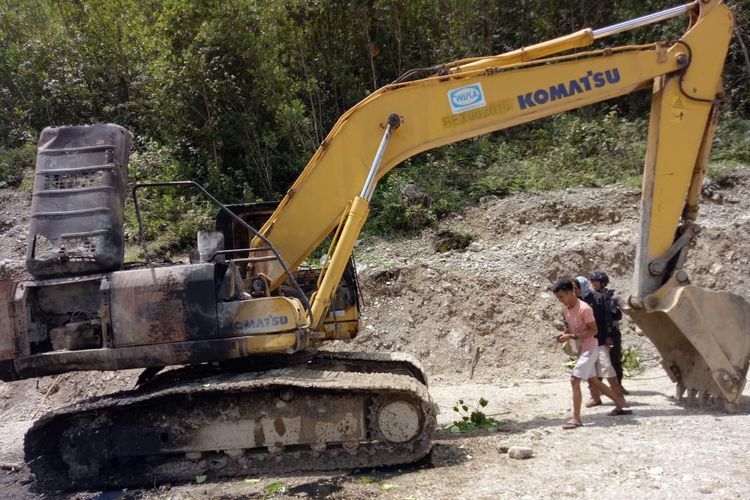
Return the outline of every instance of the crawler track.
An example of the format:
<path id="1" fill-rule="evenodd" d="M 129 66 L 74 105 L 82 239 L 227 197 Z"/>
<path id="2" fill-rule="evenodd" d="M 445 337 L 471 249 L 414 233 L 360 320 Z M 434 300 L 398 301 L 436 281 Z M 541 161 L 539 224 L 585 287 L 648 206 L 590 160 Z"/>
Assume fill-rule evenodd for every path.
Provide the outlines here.
<path id="1" fill-rule="evenodd" d="M 430 399 L 419 364 L 405 355 L 367 355 L 326 353 L 302 365 L 253 373 L 226 373 L 198 376 L 194 373 L 175 378 L 173 373 L 138 390 L 91 400 L 44 415 L 27 433 L 25 444 L 26 459 L 41 489 L 47 490 L 119 487 L 194 480 L 195 476 L 224 477 L 267 473 L 385 466 L 413 462 L 428 454 L 436 421 L 436 407 Z"/>

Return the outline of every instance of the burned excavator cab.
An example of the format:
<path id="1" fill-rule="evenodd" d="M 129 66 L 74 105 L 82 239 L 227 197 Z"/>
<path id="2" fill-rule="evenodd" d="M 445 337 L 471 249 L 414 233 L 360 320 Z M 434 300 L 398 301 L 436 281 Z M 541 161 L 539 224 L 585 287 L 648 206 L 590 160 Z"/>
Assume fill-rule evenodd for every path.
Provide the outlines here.
<path id="1" fill-rule="evenodd" d="M 125 128 L 112 124 L 97 124 L 82 126 L 48 127 L 43 130 L 39 139 L 26 257 L 26 269 L 37 279 L 114 271 L 122 266 L 124 258 L 123 230 L 124 204 L 127 192 L 127 167 L 132 136 Z"/>

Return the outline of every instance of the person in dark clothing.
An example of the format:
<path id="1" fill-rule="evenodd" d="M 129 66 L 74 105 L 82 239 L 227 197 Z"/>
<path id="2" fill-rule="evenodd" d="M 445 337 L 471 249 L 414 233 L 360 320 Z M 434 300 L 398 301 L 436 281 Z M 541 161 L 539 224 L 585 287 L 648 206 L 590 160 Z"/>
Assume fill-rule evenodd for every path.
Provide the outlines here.
<path id="1" fill-rule="evenodd" d="M 623 394 L 628 395 L 627 391 L 622 386 L 623 373 L 622 360 L 622 343 L 621 332 L 619 326 L 619 322 L 622 318 L 622 303 L 623 299 L 613 290 L 608 288 L 609 282 L 609 277 L 603 270 L 592 273 L 590 279 L 593 289 L 601 294 L 604 298 L 606 308 L 609 310 L 612 321 L 611 335 L 612 341 L 612 347 L 610 353 L 612 364 L 615 370 L 618 381 L 622 389 Z"/>
<path id="2" fill-rule="evenodd" d="M 606 378 L 613 392 L 622 397 L 621 388 L 611 361 L 610 349 L 613 344 L 613 340 L 611 336 L 612 322 L 611 314 L 607 307 L 603 295 L 592 290 L 588 279 L 582 276 L 574 278 L 575 293 L 592 308 L 597 326 L 598 356 L 596 365 L 598 378 Z M 589 385 L 591 399 L 585 406 L 590 407 L 597 406 L 602 404 L 599 392 L 593 386 Z"/>

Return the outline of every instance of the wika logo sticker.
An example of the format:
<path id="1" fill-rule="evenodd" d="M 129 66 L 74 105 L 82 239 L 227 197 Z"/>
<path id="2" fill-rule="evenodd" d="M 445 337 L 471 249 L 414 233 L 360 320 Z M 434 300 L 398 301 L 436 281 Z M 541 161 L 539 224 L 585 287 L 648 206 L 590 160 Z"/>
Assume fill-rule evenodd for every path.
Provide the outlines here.
<path id="1" fill-rule="evenodd" d="M 481 85 L 478 83 L 451 90 L 448 92 L 448 96 L 452 114 L 458 114 L 473 109 L 486 106 L 486 103 Z"/>

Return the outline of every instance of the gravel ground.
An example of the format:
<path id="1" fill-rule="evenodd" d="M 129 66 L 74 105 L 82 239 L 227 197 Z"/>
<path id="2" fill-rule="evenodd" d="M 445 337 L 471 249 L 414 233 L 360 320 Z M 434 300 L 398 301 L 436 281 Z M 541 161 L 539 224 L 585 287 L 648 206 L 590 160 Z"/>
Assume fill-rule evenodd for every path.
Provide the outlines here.
<path id="1" fill-rule="evenodd" d="M 608 417 L 609 405 L 583 411 L 584 427 L 570 431 L 560 429 L 571 413 L 570 387 L 565 377 L 552 380 L 507 380 L 489 384 L 434 385 L 430 392 L 441 408 L 440 425 L 449 424 L 455 417 L 452 407 L 459 396 L 472 406 L 482 397 L 491 401 L 484 411 L 502 422 L 500 430 L 454 435 L 438 432 L 431 457 L 420 464 L 400 469 L 341 471 L 335 474 L 268 477 L 177 486 L 161 485 L 147 490 L 86 493 L 45 497 L 73 499 L 229 499 L 275 497 L 434 499 L 471 498 L 643 498 L 708 499 L 747 498 L 750 475 L 747 465 L 750 439 L 750 390 L 746 389 L 738 413 L 733 415 L 679 404 L 672 398 L 673 386 L 659 368 L 652 368 L 627 382 L 633 416 Z M 18 462 L 22 437 L 31 421 L 3 421 L 0 425 L 0 463 Z M 0 477 L 4 498 L 43 498 L 22 483 L 29 480 L 25 470 L 15 473 L 4 471 Z M 516 461 L 501 451 L 514 445 L 532 449 L 533 458 Z M 286 493 L 267 494 L 277 482 Z"/>

